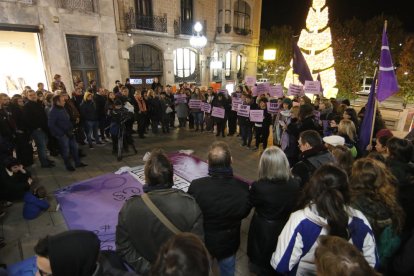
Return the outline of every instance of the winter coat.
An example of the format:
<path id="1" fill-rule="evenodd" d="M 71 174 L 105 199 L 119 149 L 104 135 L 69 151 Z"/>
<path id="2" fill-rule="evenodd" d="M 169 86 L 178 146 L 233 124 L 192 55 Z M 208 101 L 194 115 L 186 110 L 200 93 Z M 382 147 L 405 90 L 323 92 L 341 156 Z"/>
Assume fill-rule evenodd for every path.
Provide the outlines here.
<path id="1" fill-rule="evenodd" d="M 40 215 L 42 211 L 44 211 L 48 209 L 50 205 L 49 204 L 46 200 L 42 199 L 40 199 L 34 195 L 30 192 L 26 192 L 24 195 L 23 217 L 28 220 L 31 220 L 36 218 Z"/>
<path id="2" fill-rule="evenodd" d="M 250 201 L 255 209 L 255 213 L 250 224 L 248 240 L 247 254 L 251 262 L 261 267 L 271 269 L 270 264 L 270 260 L 273 252 L 277 244 L 277 238 L 282 230 L 290 215 L 296 203 L 300 188 L 299 181 L 291 177 L 289 180 L 260 180 L 252 184 L 250 192 Z"/>
<path id="3" fill-rule="evenodd" d="M 119 213 L 118 220 L 118 224 L 116 228 L 116 252 L 138 272 L 142 266 L 147 266 L 155 261 L 160 248 L 168 239 L 174 235 L 152 212 L 145 204 L 140 196 L 136 196 L 129 199 L 124 205 Z M 204 235 L 203 228 L 203 219 L 201 211 L 193 197 L 180 190 L 174 189 L 158 189 L 147 193 L 149 197 L 162 213 L 179 229 L 183 232 L 191 232 L 197 235 L 202 239 Z"/>
<path id="4" fill-rule="evenodd" d="M 99 119 L 104 119 L 106 114 L 105 113 L 106 97 L 105 97 L 101 95 L 97 94 L 95 95 L 94 96 L 94 101 L 96 106 L 96 110 L 98 118 Z"/>
<path id="5" fill-rule="evenodd" d="M 41 129 L 46 132 L 47 132 L 47 127 L 48 121 L 46 113 L 42 104 L 38 102 L 28 101 L 25 105 L 23 111 L 23 118 L 26 125 L 30 132 L 31 133 L 35 130 L 40 128 Z"/>
<path id="6" fill-rule="evenodd" d="M 69 115 L 66 111 L 64 107 L 56 106 L 54 106 L 51 110 L 49 114 L 48 123 L 49 129 L 52 135 L 53 136 L 57 138 L 61 137 L 64 135 L 72 136 L 73 132 L 73 125 L 70 119 Z"/>
<path id="7" fill-rule="evenodd" d="M 80 105 L 80 110 L 81 118 L 86 121 L 98 121 L 98 117 L 97 110 L 95 103 L 93 101 L 89 100 L 90 101 L 83 101 Z"/>
<path id="8" fill-rule="evenodd" d="M 188 104 L 186 103 L 176 103 L 175 108 L 176 114 L 178 118 L 186 118 L 188 115 Z"/>
<path id="9" fill-rule="evenodd" d="M 309 180 L 316 169 L 325 164 L 334 162 L 334 159 L 331 153 L 326 149 L 324 145 L 320 145 L 322 146 L 312 148 L 306 151 L 302 152 L 301 156 L 301 160 L 293 166 L 292 170 L 292 174 L 298 177 L 300 177 L 301 181 L 301 185 L 304 186 Z"/>
<path id="10" fill-rule="evenodd" d="M 215 174 L 211 174 L 211 176 L 201 178 L 193 180 L 187 192 L 195 198 L 202 211 L 204 220 L 205 244 L 211 255 L 219 260 L 223 259 L 236 254 L 240 244 L 240 234 L 241 220 L 245 218 L 249 213 L 251 209 L 251 205 L 249 201 L 249 185 L 231 176 L 222 176 Z"/>
<path id="11" fill-rule="evenodd" d="M 272 256 L 271 263 L 272 267 L 279 273 L 285 273 L 288 275 L 316 275 L 316 270 L 314 256 L 317 245 L 317 240 L 320 235 L 329 235 L 329 227 L 326 219 L 320 216 L 317 211 L 315 205 L 310 205 L 303 209 L 297 211 L 292 214 L 282 231 L 279 237 L 276 249 Z M 348 229 L 351 236 L 349 240 L 363 255 L 370 266 L 376 268 L 378 265 L 378 256 L 376 248 L 374 235 L 367 219 L 361 212 L 350 207 L 347 207 L 347 212 L 349 216 L 348 223 Z"/>

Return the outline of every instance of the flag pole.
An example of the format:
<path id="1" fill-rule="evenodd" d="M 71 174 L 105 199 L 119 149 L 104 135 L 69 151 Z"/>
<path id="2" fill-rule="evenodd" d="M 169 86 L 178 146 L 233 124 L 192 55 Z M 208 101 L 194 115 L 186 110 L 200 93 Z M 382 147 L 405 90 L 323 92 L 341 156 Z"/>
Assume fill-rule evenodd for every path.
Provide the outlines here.
<path id="1" fill-rule="evenodd" d="M 378 101 L 376 95 L 375 98 L 374 111 L 372 125 L 371 130 L 370 141 L 369 145 L 372 145 L 373 135 L 375 123 L 376 116 L 376 112 L 378 107 Z M 387 20 L 385 20 L 384 23 L 384 31 L 388 30 L 387 29 Z M 377 72 L 377 68 L 375 68 L 374 75 L 374 79 Z M 377 86 L 375 84 L 375 95 L 376 93 L 376 88 Z M 378 79 L 377 77 L 377 81 L 378 83 Z"/>
<path id="2" fill-rule="evenodd" d="M 374 95 L 374 109 L 372 123 L 370 135 L 370 138 L 369 145 L 373 146 L 372 145 L 373 136 L 374 132 L 374 129 L 376 117 L 376 113 L 378 105 L 378 101 L 376 97 L 376 95 Z M 377 73 L 378 68 L 375 68 L 374 75 L 374 80 L 378 80 L 375 77 Z M 372 84 L 375 85 L 374 88 L 374 94 L 376 94 L 376 87 L 377 87 L 376 83 Z"/>

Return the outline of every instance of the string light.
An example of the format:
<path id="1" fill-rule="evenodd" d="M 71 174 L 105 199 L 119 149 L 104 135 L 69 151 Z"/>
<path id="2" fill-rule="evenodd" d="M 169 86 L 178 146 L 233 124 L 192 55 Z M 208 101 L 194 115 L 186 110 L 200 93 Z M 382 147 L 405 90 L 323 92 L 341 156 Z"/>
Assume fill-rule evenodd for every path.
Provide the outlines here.
<path id="1" fill-rule="evenodd" d="M 326 5 L 326 0 L 312 0 L 312 6 L 309 10 L 308 16 L 306 20 L 306 29 L 302 29 L 298 42 L 298 46 L 303 50 L 303 54 L 310 69 L 315 81 L 319 72 L 324 92 L 324 97 L 336 97 L 338 90 L 336 87 L 336 73 L 333 66 L 335 62 L 333 54 L 331 30 L 328 26 L 329 20 L 329 15 L 328 8 Z M 291 68 L 288 72 L 284 84 L 287 88 L 291 82 L 297 82 L 297 76 L 293 76 L 293 71 Z"/>

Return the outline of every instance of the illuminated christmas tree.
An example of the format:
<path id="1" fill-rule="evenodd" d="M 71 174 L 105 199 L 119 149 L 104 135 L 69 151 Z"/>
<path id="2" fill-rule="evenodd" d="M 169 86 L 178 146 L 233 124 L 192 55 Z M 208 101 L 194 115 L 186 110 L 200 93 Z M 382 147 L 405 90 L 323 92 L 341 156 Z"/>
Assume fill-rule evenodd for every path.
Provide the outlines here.
<path id="1" fill-rule="evenodd" d="M 313 0 L 306 21 L 306 29 L 302 29 L 298 42 L 298 46 L 300 47 L 315 81 L 319 72 L 325 97 L 336 97 L 337 92 L 336 85 L 336 76 L 334 68 L 334 59 L 332 45 L 332 40 L 330 27 L 328 27 L 328 23 L 329 19 L 328 14 L 328 8 L 326 5 L 326 0 Z M 285 81 L 285 87 L 288 87 L 289 83 L 292 83 L 292 79 L 296 83 L 298 82 L 297 77 L 292 76 L 292 70 L 290 69 L 287 74 Z"/>

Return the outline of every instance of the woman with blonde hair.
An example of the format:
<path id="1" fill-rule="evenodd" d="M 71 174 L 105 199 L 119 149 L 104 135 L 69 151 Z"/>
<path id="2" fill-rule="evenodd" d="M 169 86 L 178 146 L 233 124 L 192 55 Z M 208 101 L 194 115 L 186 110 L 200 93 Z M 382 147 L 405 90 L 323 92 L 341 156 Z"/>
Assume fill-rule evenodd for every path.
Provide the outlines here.
<path id="1" fill-rule="evenodd" d="M 277 243 L 277 238 L 294 207 L 299 191 L 299 182 L 294 179 L 290 172 L 289 163 L 285 154 L 280 148 L 273 146 L 266 149 L 262 155 L 259 164 L 259 179 L 251 185 L 250 200 L 255 209 L 255 213 L 251 222 L 248 237 L 248 246 L 247 251 L 251 264 L 251 269 L 259 275 L 272 275 L 275 273 L 270 264 L 272 253 Z"/>
<path id="2" fill-rule="evenodd" d="M 339 124 L 338 127 L 338 131 L 337 135 L 342 136 L 345 140 L 345 144 L 351 151 L 353 157 L 356 158 L 358 153 L 357 150 L 356 146 L 357 142 L 357 134 L 355 125 L 351 120 L 347 119 L 342 119 Z"/>

